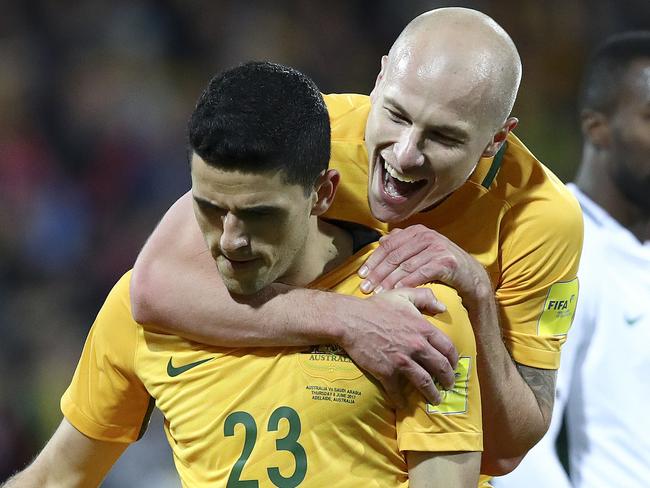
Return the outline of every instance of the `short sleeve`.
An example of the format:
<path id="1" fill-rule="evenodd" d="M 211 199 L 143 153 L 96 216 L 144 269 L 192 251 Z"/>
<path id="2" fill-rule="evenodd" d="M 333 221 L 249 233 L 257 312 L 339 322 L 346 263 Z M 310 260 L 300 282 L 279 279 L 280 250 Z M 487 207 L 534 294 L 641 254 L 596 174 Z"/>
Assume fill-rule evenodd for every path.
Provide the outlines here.
<path id="1" fill-rule="evenodd" d="M 406 408 L 397 411 L 398 448 L 402 451 L 451 452 L 474 451 L 482 451 L 483 447 L 481 406 L 479 385 L 476 367 L 476 347 L 473 331 L 465 310 L 457 293 L 451 288 L 441 285 L 430 285 L 439 300 L 446 304 L 447 311 L 434 317 L 427 317 L 432 324 L 443 332 L 452 340 L 459 354 L 455 385 L 450 391 L 442 392 L 444 400 L 438 405 L 428 404 L 417 390 L 411 391 Z"/>
<path id="2" fill-rule="evenodd" d="M 502 272 L 496 295 L 500 310 L 501 324 L 505 343 L 515 361 L 524 365 L 544 369 L 558 369 L 560 361 L 560 348 L 565 341 L 574 316 L 578 299 L 579 284 L 577 274 L 583 239 L 583 223 L 580 207 L 566 188 L 555 194 L 556 200 L 541 198 L 522 201 L 508 210 L 503 222 L 502 239 L 500 243 Z"/>
<path id="3" fill-rule="evenodd" d="M 67 420 L 77 429 L 89 437 L 100 440 L 129 443 L 138 439 L 144 431 L 153 405 L 151 398 L 135 374 L 134 361 L 137 342 L 138 325 L 131 317 L 129 298 L 129 285 L 130 273 L 126 273 L 115 286 L 108 296 L 95 321 L 86 340 L 82 353 L 71 383 L 61 399 L 61 409 Z"/>

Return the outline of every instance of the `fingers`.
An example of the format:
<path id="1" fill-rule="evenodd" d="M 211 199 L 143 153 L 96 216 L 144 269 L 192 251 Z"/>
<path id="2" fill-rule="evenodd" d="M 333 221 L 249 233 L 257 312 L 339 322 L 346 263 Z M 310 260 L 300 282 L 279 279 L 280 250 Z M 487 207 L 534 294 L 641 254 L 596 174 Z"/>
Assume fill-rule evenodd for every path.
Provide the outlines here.
<path id="1" fill-rule="evenodd" d="M 374 251 L 370 257 L 359 270 L 358 274 L 362 278 L 366 278 L 371 270 L 372 271 L 380 262 L 382 262 L 389 253 L 399 247 L 404 241 L 408 240 L 408 237 L 411 232 L 407 232 L 410 228 L 405 229 L 393 229 L 389 234 L 384 236 L 379 239 L 380 246 Z"/>
<path id="2" fill-rule="evenodd" d="M 442 302 L 438 301 L 433 291 L 429 288 L 400 288 L 391 292 L 409 300 L 413 305 L 421 311 L 427 312 L 434 315 L 446 311 L 446 307 Z"/>
<path id="3" fill-rule="evenodd" d="M 403 262 L 382 281 L 379 284 L 382 290 L 389 290 L 398 287 L 395 285 L 414 287 L 435 281 L 444 281 L 448 273 L 445 267 L 438 265 L 435 261 L 435 256 L 429 252 L 420 252 Z"/>
<path id="4" fill-rule="evenodd" d="M 412 362 L 409 367 L 403 370 L 403 374 L 406 379 L 415 386 L 415 387 L 425 398 L 428 402 L 434 405 L 440 404 L 441 396 L 432 378 L 422 366 L 415 362 Z"/>
<path id="5" fill-rule="evenodd" d="M 412 240 L 402 245 L 396 246 L 393 241 L 386 240 L 374 251 L 359 271 L 363 270 L 366 278 L 361 286 L 361 290 L 366 293 L 370 293 L 403 263 L 417 255 L 426 249 L 428 243 L 421 241 Z M 405 234 L 404 230 L 400 235 Z"/>
<path id="6" fill-rule="evenodd" d="M 404 408 L 407 403 L 400 384 L 398 375 L 395 375 L 387 379 L 379 379 L 389 398 L 396 408 Z"/>
<path id="7" fill-rule="evenodd" d="M 434 350 L 445 358 L 450 367 L 452 376 L 453 376 L 453 370 L 455 370 L 458 364 L 458 353 L 454 345 L 446 335 L 437 328 L 432 328 L 432 332 L 427 337 L 428 343 L 432 346 Z M 445 369 L 445 374 L 450 374 L 443 365 L 443 369 Z M 433 374 L 442 382 L 440 378 L 432 371 Z"/>

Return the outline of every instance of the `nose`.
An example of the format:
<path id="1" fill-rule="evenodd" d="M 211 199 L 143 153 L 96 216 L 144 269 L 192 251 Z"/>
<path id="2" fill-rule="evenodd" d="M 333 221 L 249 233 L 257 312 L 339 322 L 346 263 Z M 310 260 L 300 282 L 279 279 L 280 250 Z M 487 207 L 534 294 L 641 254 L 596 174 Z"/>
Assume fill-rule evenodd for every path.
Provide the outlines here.
<path id="1" fill-rule="evenodd" d="M 249 238 L 246 233 L 244 223 L 238 218 L 230 212 L 227 212 L 225 216 L 222 217 L 222 225 L 223 231 L 220 240 L 220 248 L 226 253 L 232 253 L 249 245 Z"/>
<path id="2" fill-rule="evenodd" d="M 408 129 L 403 131 L 398 141 L 394 146 L 395 163 L 398 170 L 405 172 L 411 169 L 420 167 L 424 164 L 425 159 L 420 146 L 421 140 L 419 131 L 412 126 Z"/>

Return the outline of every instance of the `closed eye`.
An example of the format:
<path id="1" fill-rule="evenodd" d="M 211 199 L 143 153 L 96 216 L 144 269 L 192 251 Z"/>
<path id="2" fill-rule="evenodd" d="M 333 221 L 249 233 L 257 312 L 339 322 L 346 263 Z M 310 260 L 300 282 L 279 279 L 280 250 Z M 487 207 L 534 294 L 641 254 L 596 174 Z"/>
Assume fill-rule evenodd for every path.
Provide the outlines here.
<path id="1" fill-rule="evenodd" d="M 199 207 L 202 213 L 209 216 L 213 216 L 222 215 L 226 213 L 225 209 L 224 209 L 204 200 L 195 197 L 195 201 Z"/>
<path id="2" fill-rule="evenodd" d="M 397 123 L 404 124 L 409 124 L 410 122 L 404 115 L 394 110 L 387 107 L 384 108 L 387 112 L 390 120 Z"/>
<path id="3" fill-rule="evenodd" d="M 426 135 L 431 141 L 437 142 L 449 147 L 456 147 L 460 145 L 461 141 L 444 133 L 437 131 L 431 131 Z"/>

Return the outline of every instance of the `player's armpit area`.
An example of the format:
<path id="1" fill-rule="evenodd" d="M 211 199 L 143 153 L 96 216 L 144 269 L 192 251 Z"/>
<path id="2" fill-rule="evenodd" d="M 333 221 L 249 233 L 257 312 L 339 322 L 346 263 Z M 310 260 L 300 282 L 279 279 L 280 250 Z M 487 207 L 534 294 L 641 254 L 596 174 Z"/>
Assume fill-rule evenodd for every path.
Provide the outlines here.
<path id="1" fill-rule="evenodd" d="M 553 408 L 555 395 L 555 390 L 557 375 L 557 370 L 549 369 L 543 369 L 527 366 L 519 363 L 515 363 L 518 370 L 522 377 L 533 393 L 536 399 L 547 426 L 550 422 L 551 416 Z"/>

